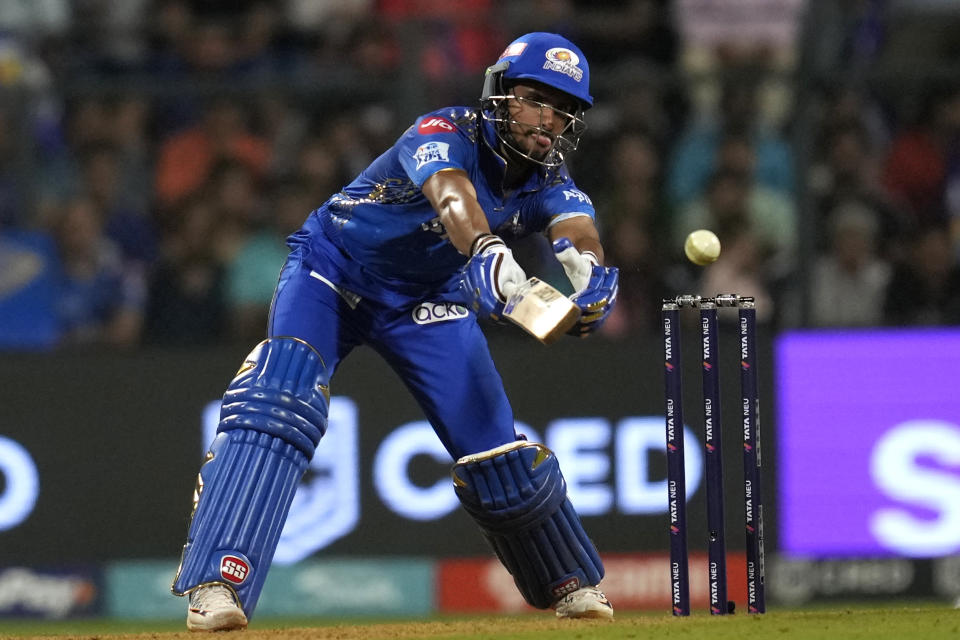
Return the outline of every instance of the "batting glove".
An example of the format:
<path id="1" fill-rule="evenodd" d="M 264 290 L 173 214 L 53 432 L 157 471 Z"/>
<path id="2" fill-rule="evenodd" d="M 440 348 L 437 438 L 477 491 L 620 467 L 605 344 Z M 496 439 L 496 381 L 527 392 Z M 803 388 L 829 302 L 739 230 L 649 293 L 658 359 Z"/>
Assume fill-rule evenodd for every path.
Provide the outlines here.
<path id="1" fill-rule="evenodd" d="M 475 312 L 482 317 L 490 317 L 498 319 L 503 310 L 507 297 L 521 284 L 527 280 L 526 274 L 514 258 L 512 252 L 500 237 L 487 233 L 479 236 L 474 241 L 471 248 L 471 256 L 463 270 L 461 286 L 464 290 Z"/>
<path id="2" fill-rule="evenodd" d="M 568 332 L 572 335 L 584 336 L 600 328 L 612 310 L 617 297 L 619 282 L 619 270 L 614 267 L 602 267 L 593 252 L 579 252 L 568 238 L 561 238 L 553 243 L 553 249 L 575 291 L 570 299 L 581 308 L 581 317 L 577 324 Z"/>
<path id="3" fill-rule="evenodd" d="M 600 263 L 595 254 L 589 251 L 579 252 L 569 238 L 563 237 L 553 242 L 553 248 L 556 258 L 561 264 L 576 293 L 582 291 L 589 283 L 593 267 Z"/>

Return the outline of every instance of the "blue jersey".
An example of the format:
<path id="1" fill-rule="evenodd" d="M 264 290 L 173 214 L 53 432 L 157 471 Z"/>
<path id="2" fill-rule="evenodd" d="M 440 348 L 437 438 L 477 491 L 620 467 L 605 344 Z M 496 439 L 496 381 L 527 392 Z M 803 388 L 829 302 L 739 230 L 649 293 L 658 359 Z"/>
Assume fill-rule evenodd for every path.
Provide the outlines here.
<path id="1" fill-rule="evenodd" d="M 357 294 L 392 304 L 430 300 L 456 300 L 460 272 L 467 259 L 450 242 L 438 215 L 420 189 L 423 183 L 437 171 L 455 169 L 467 172 L 492 231 L 507 239 L 543 231 L 563 219 L 579 215 L 596 216 L 591 200 L 578 189 L 566 171 L 536 171 L 522 187 L 505 194 L 501 184 L 505 162 L 494 150 L 496 138 L 492 126 L 481 119 L 476 109 L 453 106 L 423 115 L 395 143 L 353 181 L 311 214 L 302 229 L 289 238 L 291 246 L 334 262 L 341 273 L 336 284 Z"/>

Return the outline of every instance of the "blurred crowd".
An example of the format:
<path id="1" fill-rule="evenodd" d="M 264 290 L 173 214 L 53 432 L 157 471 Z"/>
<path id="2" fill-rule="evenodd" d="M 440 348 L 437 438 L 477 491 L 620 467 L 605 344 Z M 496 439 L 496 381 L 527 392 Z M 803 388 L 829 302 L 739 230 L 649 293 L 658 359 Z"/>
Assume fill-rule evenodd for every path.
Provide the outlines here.
<path id="1" fill-rule="evenodd" d="M 533 30 L 562 32 L 580 45 L 590 60 L 597 106 L 586 115 L 590 130 L 569 163 L 574 177 L 595 203 L 609 262 L 622 268 L 621 301 L 603 331 L 610 338 L 656 332 L 660 298 L 681 293 L 737 292 L 756 296 L 761 319 L 773 328 L 960 324 L 960 82 L 920 82 L 908 99 L 849 82 L 823 81 L 804 88 L 805 118 L 798 118 L 797 55 L 803 0 L 776 0 L 785 11 L 779 23 L 731 43 L 714 13 L 703 17 L 702 0 L 283 0 L 6 0 L 0 4 L 0 348 L 211 344 L 261 339 L 275 281 L 286 254 L 285 238 L 316 208 L 394 141 L 417 114 L 447 105 L 477 103 L 484 68 L 519 34 Z M 836 39 L 838 56 L 867 63 L 876 50 L 877 14 L 854 10 Z M 704 269 L 683 260 L 683 239 L 697 227 L 715 230 L 723 242 L 722 260 Z M 559 281 L 562 274 L 542 239 L 515 248 L 529 270 Z"/>

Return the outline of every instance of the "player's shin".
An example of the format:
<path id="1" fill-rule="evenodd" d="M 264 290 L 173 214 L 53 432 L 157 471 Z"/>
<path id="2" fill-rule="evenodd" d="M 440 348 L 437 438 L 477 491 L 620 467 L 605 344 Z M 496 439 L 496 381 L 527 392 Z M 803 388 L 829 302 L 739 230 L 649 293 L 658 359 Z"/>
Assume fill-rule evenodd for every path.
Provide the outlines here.
<path id="1" fill-rule="evenodd" d="M 193 516 L 172 592 L 182 596 L 205 584 L 220 583 L 230 587 L 248 618 L 254 610 L 295 491 L 326 428 L 328 407 L 327 372 L 319 354 L 304 342 L 293 338 L 271 338 L 258 345 L 250 354 L 224 394 L 218 432 L 199 475 Z"/>
<path id="2" fill-rule="evenodd" d="M 453 470 L 455 489 L 462 504 L 478 524 L 500 559 L 512 575 L 517 586 L 528 603 L 537 608 L 550 608 L 564 596 L 585 587 L 598 584 L 604 575 L 602 561 L 567 496 L 566 485 L 553 452 L 541 445 L 527 442 L 516 442 L 458 460 Z"/>

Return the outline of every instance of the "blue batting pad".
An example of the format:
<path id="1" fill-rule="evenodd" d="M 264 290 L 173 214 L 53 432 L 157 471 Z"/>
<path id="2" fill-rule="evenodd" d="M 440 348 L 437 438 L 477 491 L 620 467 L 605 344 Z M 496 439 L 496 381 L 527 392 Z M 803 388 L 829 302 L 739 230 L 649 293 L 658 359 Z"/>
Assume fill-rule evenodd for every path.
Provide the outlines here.
<path id="1" fill-rule="evenodd" d="M 251 616 L 258 599 L 296 488 L 325 430 L 328 409 L 327 372 L 319 355 L 307 343 L 291 338 L 272 338 L 258 345 L 247 358 L 224 395 L 218 432 L 199 474 L 194 511 L 178 573 L 171 591 L 182 596 L 200 585 L 217 582 L 233 588 L 247 616 Z"/>
<path id="2" fill-rule="evenodd" d="M 565 595 L 582 587 L 599 583 L 605 573 L 602 562 L 592 542 L 587 535 L 573 506 L 567 497 L 567 489 L 556 458 L 550 450 L 536 443 L 516 442 L 458 460 L 453 470 L 455 490 L 462 504 L 478 524 L 499 558 L 514 578 L 516 585 L 528 603 L 537 608 L 548 608 Z"/>

